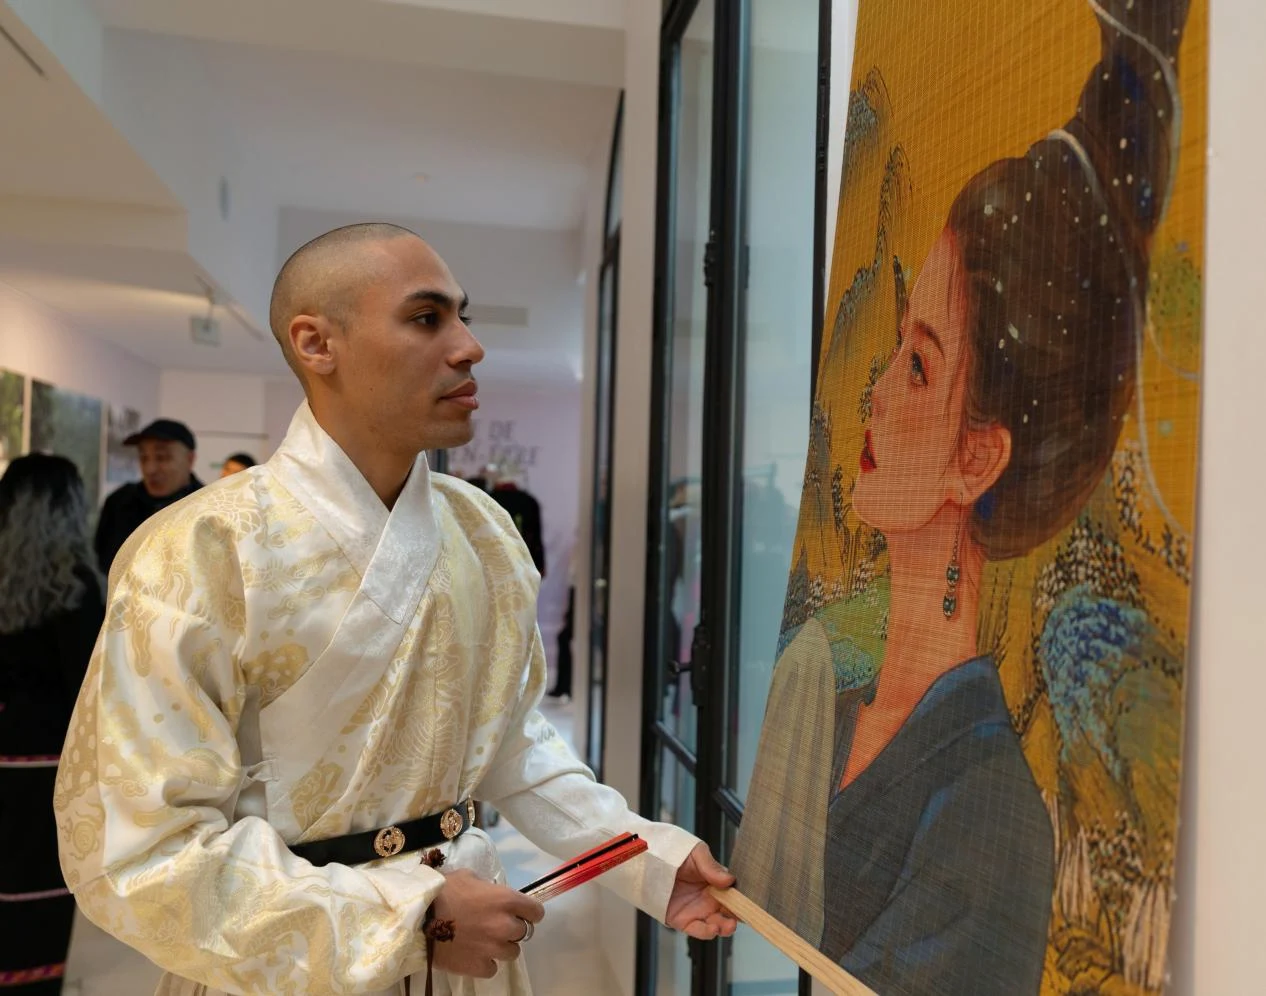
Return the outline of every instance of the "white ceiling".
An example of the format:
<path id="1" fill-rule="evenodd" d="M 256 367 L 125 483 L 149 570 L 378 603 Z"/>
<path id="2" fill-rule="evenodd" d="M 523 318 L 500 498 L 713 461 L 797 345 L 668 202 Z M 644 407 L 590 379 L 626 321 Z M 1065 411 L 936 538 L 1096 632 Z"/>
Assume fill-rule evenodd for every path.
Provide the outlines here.
<path id="1" fill-rule="evenodd" d="M 617 0 L 591 0 L 598 17 L 586 12 L 589 0 L 481 0 L 413 3 L 400 0 L 112 0 L 86 0 L 104 23 L 110 26 L 154 33 L 315 53 L 336 53 L 378 64 L 391 63 L 418 64 L 617 88 L 623 79 L 623 33 L 613 13 Z"/>
<path id="2" fill-rule="evenodd" d="M 213 313 L 219 324 L 222 343 L 214 348 L 192 342 L 189 318 L 206 314 L 207 302 L 196 263 L 183 253 L 116 249 L 108 253 L 92 247 L 77 248 L 0 239 L 0 283 L 27 295 L 66 324 L 124 348 L 158 368 L 238 372 L 284 378 L 290 375 L 271 335 L 245 325 L 227 308 L 217 305 Z M 512 344 L 519 336 L 493 327 L 476 330 L 489 352 L 475 372 L 487 387 L 536 385 L 540 390 L 550 391 L 579 380 L 580 369 L 573 350 L 535 339 L 531 349 Z"/>
<path id="3" fill-rule="evenodd" d="M 254 179 L 272 189 L 285 206 L 502 226 L 573 230 L 581 225 L 590 160 L 595 145 L 611 128 L 616 93 L 608 88 L 426 66 L 377 64 L 339 54 L 312 58 L 307 52 L 201 41 L 197 44 L 243 147 L 251 149 Z"/>
<path id="4" fill-rule="evenodd" d="M 14 42 L 0 38 L 0 194 L 30 197 L 57 197 L 180 208 L 154 172 L 102 116 L 93 101 L 75 86 L 17 17 L 0 4 L 0 23 Z"/>
<path id="5" fill-rule="evenodd" d="M 207 313 L 207 299 L 197 265 L 186 253 L 153 250 L 72 246 L 0 239 L 0 282 L 32 298 L 66 324 L 118 345 L 159 368 L 191 368 L 282 374 L 286 370 L 273 339 L 247 327 L 222 306 L 215 309 L 223 338 L 219 348 L 194 345 L 190 333 L 190 317 Z"/>
<path id="6" fill-rule="evenodd" d="M 624 0 L 386 0 L 389 2 L 499 16 L 511 16 L 522 19 L 617 29 L 624 27 Z"/>
<path id="7" fill-rule="evenodd" d="M 623 0 L 182 0 L 81 0 L 105 23 L 107 71 L 112 46 L 166 45 L 197 54 L 239 146 L 250 150 L 251 179 L 275 201 L 272 210 L 305 209 L 511 228 L 575 231 L 582 220 L 590 169 L 603 169 L 623 67 Z M 125 348 L 159 367 L 285 373 L 274 343 L 218 307 L 223 343 L 218 349 L 192 343 L 188 318 L 205 310 L 200 266 L 187 252 L 119 248 L 18 235 L 0 219 L 0 281 L 32 297 L 74 326 Z M 0 194 L 144 205 L 179 211 L 182 205 L 103 113 L 0 1 L 0 21 L 48 65 L 45 79 L 0 38 L 0 131 L 22 155 L 0 155 Z M 499 343 L 484 366 L 485 381 L 573 382 L 580 368 L 574 329 L 560 330 L 558 339 L 538 338 L 531 350 Z"/>

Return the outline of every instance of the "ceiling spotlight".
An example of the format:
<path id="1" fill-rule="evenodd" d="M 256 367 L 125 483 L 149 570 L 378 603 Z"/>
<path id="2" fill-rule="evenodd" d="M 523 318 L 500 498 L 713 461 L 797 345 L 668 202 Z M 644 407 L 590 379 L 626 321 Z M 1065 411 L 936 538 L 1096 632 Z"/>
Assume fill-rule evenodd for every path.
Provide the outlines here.
<path id="1" fill-rule="evenodd" d="M 415 181 L 424 183 L 428 181 L 429 177 L 426 173 L 422 172 L 416 172 L 413 177 Z"/>

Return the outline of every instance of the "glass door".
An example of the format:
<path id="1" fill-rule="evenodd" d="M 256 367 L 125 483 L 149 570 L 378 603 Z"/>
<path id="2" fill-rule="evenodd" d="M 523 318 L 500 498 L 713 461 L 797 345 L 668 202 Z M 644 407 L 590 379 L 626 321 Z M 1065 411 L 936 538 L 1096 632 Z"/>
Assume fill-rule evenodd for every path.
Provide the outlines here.
<path id="1" fill-rule="evenodd" d="M 662 48 L 659 236 L 650 512 L 653 529 L 649 556 L 645 719 L 648 730 L 643 763 L 643 811 L 690 828 L 728 861 L 742 815 L 774 663 L 795 534 L 807 443 L 814 352 L 821 314 L 825 83 L 829 1 L 698 0 L 673 4 L 665 21 Z M 688 942 L 644 919 L 639 940 L 639 992 L 666 996 L 808 992 L 807 981 L 790 961 L 746 927 L 730 942 L 707 945 Z"/>
<path id="2" fill-rule="evenodd" d="M 599 273 L 596 365 L 596 405 L 592 507 L 589 674 L 586 750 L 586 762 L 601 780 L 605 744 L 608 593 L 610 533 L 610 495 L 613 448 L 617 292 L 619 277 L 621 153 L 622 143 L 623 97 L 617 110 L 607 186 L 603 258 Z"/>
<path id="3" fill-rule="evenodd" d="M 704 519 L 702 493 L 707 412 L 705 405 L 706 360 L 710 333 L 709 280 L 711 234 L 716 0 L 674 5 L 665 23 L 661 59 L 661 106 L 655 348 L 650 517 L 655 533 L 649 554 L 644 719 L 643 787 L 643 810 L 700 834 L 697 783 L 699 731 L 696 696 L 702 674 Z M 639 991 L 678 996 L 698 990 L 701 962 L 692 963 L 687 939 L 642 917 L 639 939 Z"/>
<path id="4" fill-rule="evenodd" d="M 736 43 L 740 84 L 733 229 L 735 236 L 734 282 L 724 295 L 734 310 L 725 334 L 732 337 L 728 448 L 733 454 L 726 482 L 718 487 L 732 517 L 714 596 L 727 604 L 731 627 L 724 660 L 718 660 L 709 704 L 717 719 L 711 725 L 720 741 L 714 790 L 722 820 L 723 860 L 728 861 L 750 782 L 773 669 L 793 551 L 808 440 L 817 290 L 817 139 L 819 60 L 819 0 L 780 0 L 777 5 L 752 1 L 743 5 Z M 750 930 L 743 930 L 721 951 L 720 992 L 796 995 L 801 982 L 796 966 Z"/>

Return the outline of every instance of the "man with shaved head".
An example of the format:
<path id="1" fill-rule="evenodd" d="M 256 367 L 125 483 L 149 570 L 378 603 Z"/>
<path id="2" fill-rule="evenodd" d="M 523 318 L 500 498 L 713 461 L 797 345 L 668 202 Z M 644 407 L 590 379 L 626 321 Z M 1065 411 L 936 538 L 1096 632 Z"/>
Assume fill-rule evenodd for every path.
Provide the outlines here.
<path id="1" fill-rule="evenodd" d="M 423 452 L 467 443 L 478 400 L 473 369 L 485 355 L 465 322 L 466 296 L 442 259 L 418 236 L 397 226 L 367 223 L 333 231 L 301 247 L 280 269 L 269 323 L 306 396 L 277 454 L 154 516 L 131 537 L 116 559 L 107 614 L 62 756 L 55 801 L 65 877 L 88 917 L 168 970 L 160 994 L 378 993 L 529 994 L 521 949 L 543 917 L 542 905 L 507 886 L 494 846 L 473 823 L 473 799 L 492 803 L 535 843 L 566 859 L 627 830 L 647 840 L 650 851 L 603 876 L 605 883 L 666 924 L 701 939 L 731 934 L 736 924 L 707 890 L 733 882 L 701 842 L 683 831 L 636 817 L 618 793 L 597 783 L 537 711 L 545 679 L 544 654 L 535 621 L 539 576 L 511 520 L 489 496 L 454 478 L 430 474 Z"/>

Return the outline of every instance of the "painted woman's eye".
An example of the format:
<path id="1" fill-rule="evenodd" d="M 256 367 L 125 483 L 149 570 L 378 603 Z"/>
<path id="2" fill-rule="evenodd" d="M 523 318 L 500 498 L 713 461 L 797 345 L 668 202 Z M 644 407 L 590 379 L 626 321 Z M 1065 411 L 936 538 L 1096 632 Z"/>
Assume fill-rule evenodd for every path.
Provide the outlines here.
<path id="1" fill-rule="evenodd" d="M 925 386 L 927 382 L 926 374 L 922 358 L 916 351 L 911 356 L 911 379 L 914 384 L 921 386 Z"/>

